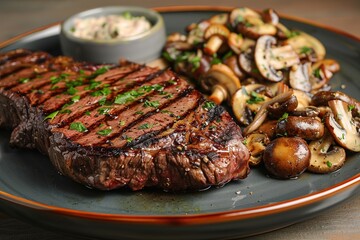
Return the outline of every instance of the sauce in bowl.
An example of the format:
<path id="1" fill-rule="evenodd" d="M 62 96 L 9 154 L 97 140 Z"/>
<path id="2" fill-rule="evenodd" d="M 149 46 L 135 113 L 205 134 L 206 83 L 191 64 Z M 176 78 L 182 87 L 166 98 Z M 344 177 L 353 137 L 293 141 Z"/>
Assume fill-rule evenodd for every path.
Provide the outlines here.
<path id="1" fill-rule="evenodd" d="M 126 12 L 121 15 L 111 15 L 96 17 L 85 18 L 81 19 L 79 18 L 74 20 L 74 25 L 71 29 L 72 34 L 76 37 L 84 39 L 95 40 L 109 40 L 120 39 L 134 36 L 142 33 L 148 31 L 151 27 L 151 23 L 143 16 L 136 17 L 131 15 L 132 14 L 128 12 Z"/>

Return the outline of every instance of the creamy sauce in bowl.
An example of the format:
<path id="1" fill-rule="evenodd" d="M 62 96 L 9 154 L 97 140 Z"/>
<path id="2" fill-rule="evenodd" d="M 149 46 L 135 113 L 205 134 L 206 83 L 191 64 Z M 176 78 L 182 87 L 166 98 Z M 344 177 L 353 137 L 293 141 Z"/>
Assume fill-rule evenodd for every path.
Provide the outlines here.
<path id="1" fill-rule="evenodd" d="M 129 12 L 126 12 L 121 15 L 110 15 L 97 17 L 83 18 L 84 19 L 79 18 L 74 20 L 74 25 L 71 30 L 71 33 L 76 37 L 84 39 L 95 40 L 110 40 L 119 39 L 136 36 L 147 31 L 151 28 L 151 24 L 144 16 L 136 17 L 132 16 Z"/>

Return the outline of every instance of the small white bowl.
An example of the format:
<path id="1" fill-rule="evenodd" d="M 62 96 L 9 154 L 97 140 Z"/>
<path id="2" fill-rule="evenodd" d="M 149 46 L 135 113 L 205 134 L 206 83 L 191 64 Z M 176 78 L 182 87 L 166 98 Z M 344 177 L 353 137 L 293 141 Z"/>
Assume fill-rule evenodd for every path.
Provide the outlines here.
<path id="1" fill-rule="evenodd" d="M 62 23 L 60 37 L 61 48 L 64 55 L 70 56 L 79 61 L 85 61 L 97 63 L 118 63 L 121 58 L 140 63 L 146 63 L 160 57 L 162 49 L 166 40 L 166 35 L 164 21 L 161 15 L 153 10 L 139 7 L 127 6 L 108 6 L 89 10 L 73 15 Z M 92 40 L 79 38 L 74 36 L 71 31 L 74 25 L 74 20 L 95 17 L 110 15 L 120 15 L 125 12 L 129 12 L 134 16 L 144 16 L 152 25 L 150 30 L 134 36 L 119 39 L 105 40 Z"/>

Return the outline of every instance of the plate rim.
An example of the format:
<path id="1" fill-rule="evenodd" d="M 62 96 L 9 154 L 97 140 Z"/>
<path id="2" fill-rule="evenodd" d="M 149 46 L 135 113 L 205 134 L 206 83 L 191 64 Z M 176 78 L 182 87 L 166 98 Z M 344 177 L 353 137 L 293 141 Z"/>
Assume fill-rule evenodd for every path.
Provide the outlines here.
<path id="1" fill-rule="evenodd" d="M 272 215 L 310 205 L 333 197 L 353 188 L 358 189 L 360 185 L 360 172 L 350 178 L 331 186 L 316 192 L 290 199 L 266 205 L 248 208 L 211 213 L 170 215 L 140 215 L 120 214 L 104 213 L 78 210 L 54 206 L 31 200 L 8 193 L 4 191 L 0 191 L 0 199 L 8 202 L 35 210 L 51 212 L 65 216 L 69 216 L 95 220 L 110 221 L 120 223 L 155 224 L 170 225 L 168 224 L 187 225 L 192 225 L 220 223 Z M 199 11 L 204 12 L 208 11 L 221 12 L 227 12 L 237 7 L 226 6 L 200 6 L 176 6 L 154 7 L 152 9 L 161 13 L 182 12 L 194 12 Z M 343 35 L 360 43 L 360 38 L 345 31 L 302 18 L 281 14 L 281 18 L 303 23 L 341 35 Z M 55 26 L 60 25 L 62 21 L 60 21 L 36 28 L 13 37 L 0 43 L 0 49 L 1 49 L 20 40 L 25 37 L 35 33 L 40 32 Z"/>

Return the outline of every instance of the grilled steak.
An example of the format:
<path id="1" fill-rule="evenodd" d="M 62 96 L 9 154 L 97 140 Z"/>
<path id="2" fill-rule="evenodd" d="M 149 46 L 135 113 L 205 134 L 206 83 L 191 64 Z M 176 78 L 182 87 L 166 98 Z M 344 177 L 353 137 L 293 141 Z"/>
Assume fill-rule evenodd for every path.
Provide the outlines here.
<path id="1" fill-rule="evenodd" d="M 249 154 L 242 142 L 241 130 L 223 108 L 207 100 L 184 80 L 169 70 L 162 70 L 124 61 L 118 66 L 109 66 L 75 62 L 70 58 L 61 56 L 53 57 L 43 52 L 34 52 L 20 49 L 0 54 L 0 126 L 13 128 L 10 143 L 18 147 L 35 148 L 48 155 L 54 166 L 63 174 L 78 182 L 93 188 L 108 190 L 127 186 L 133 190 L 139 190 L 145 187 L 156 187 L 168 190 L 203 189 L 213 185 L 222 185 L 230 180 L 245 178 L 249 171 L 248 162 Z"/>

